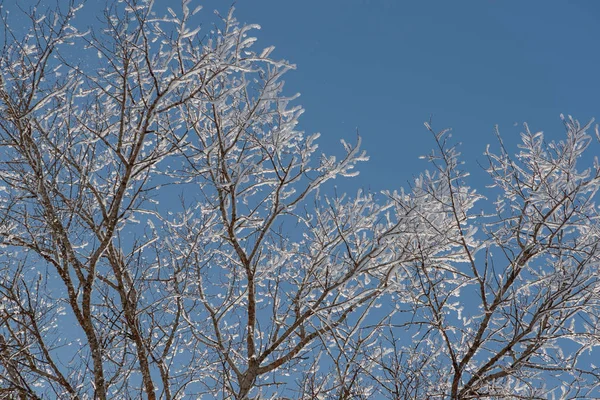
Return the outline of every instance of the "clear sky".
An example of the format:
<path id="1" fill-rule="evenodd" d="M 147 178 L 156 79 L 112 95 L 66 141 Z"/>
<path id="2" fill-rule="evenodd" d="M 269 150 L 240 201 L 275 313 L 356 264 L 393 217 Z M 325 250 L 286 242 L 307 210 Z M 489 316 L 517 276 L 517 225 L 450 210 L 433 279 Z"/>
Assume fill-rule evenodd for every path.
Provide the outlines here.
<path id="1" fill-rule="evenodd" d="M 351 185 L 366 186 L 374 190 L 398 188 L 428 166 L 416 156 L 427 153 L 434 143 L 422 124 L 432 116 L 434 128 L 452 127 L 454 139 L 464 143 L 463 152 L 469 169 L 479 169 L 474 160 L 484 161 L 482 154 L 487 143 L 494 143 L 493 127 L 497 123 L 506 141 L 515 143 L 526 121 L 534 131 L 543 130 L 548 137 L 559 138 L 564 132 L 559 114 L 571 115 L 583 122 L 595 117 L 600 118 L 600 45 L 600 0 L 539 0 L 533 1 L 501 0 L 421 1 L 386 0 L 238 0 L 236 5 L 238 20 L 261 24 L 258 46 L 276 45 L 275 55 L 297 63 L 297 69 L 286 78 L 288 90 L 302 93 L 299 102 L 307 109 L 301 121 L 303 130 L 323 133 L 321 149 L 328 152 L 336 149 L 339 138 L 353 139 L 357 127 L 372 161 L 361 166 L 361 176 Z M 218 7 L 226 1 L 204 1 L 207 9 Z"/>
<path id="2" fill-rule="evenodd" d="M 259 38 L 258 47 L 277 46 L 274 56 L 290 60 L 298 67 L 286 77 L 288 93 L 302 93 L 298 102 L 307 109 L 301 120 L 301 130 L 321 133 L 321 151 L 342 153 L 339 139 L 354 140 L 358 128 L 371 160 L 360 166 L 361 176 L 349 182 L 335 182 L 350 191 L 362 186 L 376 191 L 403 186 L 428 165 L 417 156 L 428 153 L 434 142 L 422 124 L 432 116 L 434 129 L 452 128 L 454 139 L 463 143 L 463 154 L 475 176 L 484 174 L 475 161 L 485 161 L 482 154 L 486 144 L 496 142 L 492 131 L 497 123 L 507 143 L 516 143 L 524 121 L 535 131 L 542 130 L 551 138 L 559 138 L 564 133 L 559 114 L 571 115 L 583 122 L 600 115 L 600 101 L 596 98 L 600 87 L 600 0 L 417 0 L 236 0 L 195 0 L 192 4 L 202 4 L 204 16 L 217 9 L 224 13 L 234 3 L 237 18 L 243 22 L 260 24 L 263 30 L 254 32 Z M 104 1 L 89 0 L 77 19 L 81 25 L 94 24 Z M 179 0 L 155 0 L 156 11 L 164 14 L 166 5 L 180 11 Z M 35 2 L 20 0 L 25 9 Z M 15 1 L 8 1 L 5 7 L 14 8 Z M 53 0 L 44 0 L 43 4 L 53 4 Z"/>

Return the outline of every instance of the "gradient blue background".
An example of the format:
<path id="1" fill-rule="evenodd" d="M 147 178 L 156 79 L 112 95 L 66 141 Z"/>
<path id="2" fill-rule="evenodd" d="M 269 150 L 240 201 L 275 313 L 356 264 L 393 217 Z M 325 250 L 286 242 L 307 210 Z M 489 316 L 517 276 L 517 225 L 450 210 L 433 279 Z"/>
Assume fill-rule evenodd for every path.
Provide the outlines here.
<path id="1" fill-rule="evenodd" d="M 272 0 L 192 0 L 191 9 L 199 4 L 205 6 L 197 20 L 214 22 L 213 9 L 225 13 L 233 4 L 236 17 L 243 22 L 261 24 L 262 30 L 253 32 L 259 39 L 257 47 L 277 46 L 272 57 L 285 59 L 297 65 L 297 69 L 286 76 L 286 93 L 302 93 L 298 103 L 306 108 L 299 127 L 309 133 L 321 132 L 320 151 L 341 155 L 340 138 L 354 142 L 357 128 L 371 160 L 360 166 L 361 177 L 348 181 L 335 181 L 336 185 L 351 192 L 361 187 L 376 191 L 404 186 L 429 165 L 417 156 L 428 153 L 435 143 L 422 124 L 431 118 L 435 129 L 452 128 L 454 140 L 463 143 L 462 150 L 467 169 L 473 173 L 473 186 L 480 186 L 485 175 L 478 162 L 485 165 L 483 154 L 486 144 L 495 144 L 494 127 L 497 123 L 506 143 L 514 150 L 524 122 L 528 122 L 533 131 L 543 130 L 550 139 L 560 138 L 564 131 L 559 114 L 571 115 L 584 123 L 600 115 L 600 102 L 597 98 L 600 86 L 600 0 L 594 0 Z M 92 24 L 98 29 L 98 18 L 107 1 L 88 0 L 76 18 L 76 25 L 83 30 Z M 166 6 L 181 12 L 180 0 L 154 0 L 157 14 L 166 16 Z M 26 10 L 36 2 L 28 0 L 9 0 L 2 6 L 18 19 L 17 3 Z M 54 5 L 54 0 L 42 0 L 41 7 Z M 67 0 L 57 0 L 63 6 Z"/>
<path id="2" fill-rule="evenodd" d="M 428 166 L 416 156 L 427 153 L 434 143 L 422 124 L 432 116 L 434 129 L 452 128 L 454 139 L 463 143 L 462 151 L 475 180 L 484 176 L 476 161 L 485 162 L 483 152 L 487 143 L 495 144 L 494 127 L 497 123 L 505 140 L 514 146 L 526 121 L 534 131 L 543 130 L 549 138 L 560 138 L 564 132 L 559 114 L 571 115 L 583 122 L 600 115 L 600 102 L 597 96 L 600 86 L 600 0 L 546 0 L 528 1 L 506 0 L 414 1 L 392 0 L 238 0 L 235 4 L 238 20 L 261 24 L 258 46 L 276 45 L 275 55 L 297 64 L 297 69 L 286 77 L 288 91 L 302 93 L 299 102 L 307 109 L 300 122 L 303 130 L 322 133 L 321 148 L 324 152 L 338 151 L 339 138 L 353 140 L 358 127 L 371 160 L 360 167 L 361 176 L 350 183 L 335 183 L 377 190 L 401 187 Z M 224 6 L 224 1 L 207 1 L 205 10 Z"/>

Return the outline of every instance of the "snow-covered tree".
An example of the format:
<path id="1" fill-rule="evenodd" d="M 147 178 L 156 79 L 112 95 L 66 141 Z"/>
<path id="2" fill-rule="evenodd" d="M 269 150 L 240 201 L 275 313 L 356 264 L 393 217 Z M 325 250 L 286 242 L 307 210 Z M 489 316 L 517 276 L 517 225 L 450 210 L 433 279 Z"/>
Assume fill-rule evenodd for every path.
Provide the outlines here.
<path id="1" fill-rule="evenodd" d="M 599 265 L 600 223 L 597 203 L 600 180 L 600 164 L 579 168 L 586 151 L 600 135 L 570 118 L 563 118 L 567 134 L 562 141 L 549 143 L 526 127 L 519 153 L 512 156 L 499 139 L 487 152 L 489 184 L 474 190 L 447 132 L 430 129 L 436 148 L 428 157 L 432 167 L 407 187 L 380 193 L 341 194 L 331 189 L 331 179 L 356 176 L 355 164 L 368 160 L 359 145 L 342 142 L 344 155 L 338 158 L 317 152 L 317 134 L 307 135 L 296 128 L 303 109 L 283 89 L 282 76 L 295 66 L 272 56 L 273 48 L 258 48 L 251 32 L 259 26 L 240 24 L 229 11 L 208 28 L 198 22 L 199 8 L 184 0 L 178 11 L 154 9 L 151 1 L 124 0 L 110 4 L 97 26 L 85 31 L 77 25 L 80 4 L 60 1 L 55 9 L 25 8 L 20 20 L 4 11 L 0 72 L 0 398 L 282 399 L 427 398 L 577 398 L 599 396 L 600 372 L 594 364 L 600 342 Z"/>

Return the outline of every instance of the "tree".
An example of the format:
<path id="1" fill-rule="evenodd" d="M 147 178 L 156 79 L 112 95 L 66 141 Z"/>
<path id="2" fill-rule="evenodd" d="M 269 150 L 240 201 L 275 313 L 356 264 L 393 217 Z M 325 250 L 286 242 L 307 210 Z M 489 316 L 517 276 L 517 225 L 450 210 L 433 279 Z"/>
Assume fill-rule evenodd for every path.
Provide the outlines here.
<path id="1" fill-rule="evenodd" d="M 355 175 L 355 164 L 368 159 L 359 146 L 345 143 L 342 159 L 317 154 L 317 134 L 308 136 L 295 128 L 303 111 L 283 89 L 282 76 L 294 66 L 272 57 L 273 48 L 256 51 L 250 32 L 258 26 L 238 24 L 230 11 L 208 32 L 199 25 L 185 0 L 179 13 L 168 9 L 162 18 L 150 2 L 130 0 L 109 5 L 101 27 L 84 33 L 76 28 L 77 4 L 47 10 L 25 9 L 29 27 L 22 32 L 2 13 L 5 34 L 0 59 L 0 253 L 0 397 L 21 399 L 38 398 L 323 398 L 578 398 L 598 395 L 599 370 L 591 362 L 599 344 L 598 276 L 600 232 L 597 197 L 600 180 L 600 164 L 582 170 L 576 165 L 592 141 L 588 126 L 565 118 L 566 139 L 546 144 L 541 133 L 524 132 L 520 153 L 512 157 L 498 136 L 500 153 L 487 152 L 491 185 L 485 194 L 499 197 L 485 215 L 473 209 L 488 200 L 468 186 L 458 150 L 445 131 L 431 131 L 437 149 L 428 156 L 433 169 L 420 175 L 409 188 L 382 193 L 336 194 L 327 181 Z"/>

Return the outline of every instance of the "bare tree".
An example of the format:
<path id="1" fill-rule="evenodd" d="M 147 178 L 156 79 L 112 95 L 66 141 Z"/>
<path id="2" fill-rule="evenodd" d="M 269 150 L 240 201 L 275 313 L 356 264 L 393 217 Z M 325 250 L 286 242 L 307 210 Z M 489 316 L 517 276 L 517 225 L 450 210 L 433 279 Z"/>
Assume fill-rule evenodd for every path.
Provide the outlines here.
<path id="1" fill-rule="evenodd" d="M 600 230 L 596 199 L 600 181 L 599 163 L 582 171 L 575 165 L 590 145 L 589 127 L 565 118 L 566 138 L 560 143 L 545 143 L 542 135 L 525 130 L 521 152 L 512 158 L 499 139 L 500 153 L 487 152 L 492 186 L 485 193 L 499 196 L 493 213 L 475 213 L 474 205 L 487 199 L 469 187 L 456 150 L 445 131 L 432 133 L 437 147 L 428 158 L 434 168 L 415 179 L 410 188 L 376 195 L 360 191 L 354 196 L 336 193 L 328 183 L 337 177 L 354 177 L 356 164 L 367 160 L 359 145 L 345 144 L 342 158 L 317 154 L 317 134 L 307 135 L 296 128 L 302 109 L 283 90 L 282 76 L 295 66 L 272 57 L 273 48 L 255 51 L 254 25 L 241 25 L 230 12 L 208 29 L 199 24 L 187 0 L 178 10 L 155 11 L 151 2 L 130 0 L 111 4 L 104 13 L 102 25 L 85 32 L 77 28 L 79 4 L 60 4 L 54 9 L 23 9 L 28 28 L 11 26 L 7 12 L 2 15 L 5 36 L 0 57 L 0 369 L 0 398 L 222 398 L 226 399 L 273 398 L 569 398 L 598 396 L 598 371 L 592 362 L 599 343 L 598 277 Z"/>
<path id="2" fill-rule="evenodd" d="M 467 173 L 461 172 L 456 148 L 449 146 L 445 132 L 433 133 L 439 148 L 429 157 L 437 171 L 418 179 L 413 192 L 417 198 L 431 198 L 441 214 L 456 219 L 450 231 L 440 229 L 437 215 L 418 213 L 422 223 L 430 227 L 415 235 L 416 247 L 426 249 L 421 234 L 435 235 L 461 247 L 462 259 L 435 260 L 424 250 L 420 260 L 405 269 L 406 291 L 412 298 L 397 303 L 411 316 L 402 329 L 390 331 L 375 358 L 380 372 L 370 375 L 390 398 L 448 398 L 457 399 L 480 398 L 597 398 L 600 372 L 594 363 L 598 355 L 598 273 L 600 239 L 598 205 L 594 203 L 600 183 L 600 166 L 595 158 L 593 167 L 580 170 L 576 164 L 591 144 L 593 138 L 586 133 L 590 125 L 582 126 L 570 117 L 565 119 L 566 137 L 563 141 L 546 143 L 542 133 L 532 133 L 526 125 L 519 154 L 511 157 L 499 137 L 500 154 L 486 151 L 492 185 L 487 187 L 490 195 L 497 195 L 494 212 L 487 215 L 469 213 L 470 202 L 482 198 L 464 184 Z M 412 342 L 399 337 L 400 332 L 411 334 Z M 482 234 L 472 235 L 478 227 Z"/>

